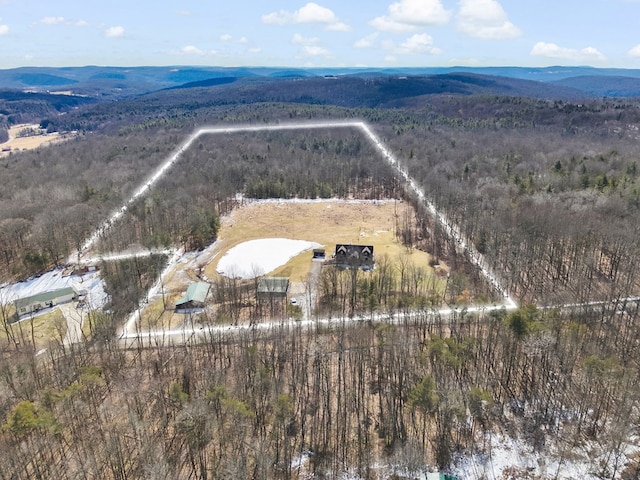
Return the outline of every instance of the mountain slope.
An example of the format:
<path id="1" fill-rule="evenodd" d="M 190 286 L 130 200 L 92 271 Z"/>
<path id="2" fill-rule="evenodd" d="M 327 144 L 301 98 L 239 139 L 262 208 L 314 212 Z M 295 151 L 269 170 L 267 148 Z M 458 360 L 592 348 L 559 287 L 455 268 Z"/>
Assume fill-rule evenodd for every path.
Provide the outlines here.
<path id="1" fill-rule="evenodd" d="M 640 78 L 629 77 L 625 76 L 612 76 L 608 77 L 590 75 L 592 76 L 581 76 L 568 78 L 552 82 L 555 85 L 577 89 L 599 97 L 640 97 Z"/>
<path id="2" fill-rule="evenodd" d="M 222 79 L 210 81 L 212 87 L 205 90 L 210 100 L 227 103 L 281 102 L 332 105 L 347 107 L 400 107 L 413 105 L 422 97 L 433 95 L 483 95 L 525 97 L 545 99 L 585 99 L 591 95 L 572 88 L 531 81 L 464 73 L 420 76 L 389 76 L 369 78 L 362 78 L 357 75 L 284 79 L 277 80 L 261 78 L 255 79 L 238 79 L 225 85 Z M 201 81 L 181 86 L 181 90 L 188 88 L 200 88 L 205 86 Z M 153 98 L 167 93 L 152 93 L 148 98 Z"/>

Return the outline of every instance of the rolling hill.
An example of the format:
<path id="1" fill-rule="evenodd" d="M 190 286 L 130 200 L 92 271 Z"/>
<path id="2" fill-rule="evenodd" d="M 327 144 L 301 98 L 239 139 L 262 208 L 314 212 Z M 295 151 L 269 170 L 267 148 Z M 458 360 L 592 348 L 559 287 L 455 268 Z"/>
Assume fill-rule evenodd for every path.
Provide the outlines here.
<path id="1" fill-rule="evenodd" d="M 506 79 L 531 81 L 547 84 L 551 82 L 558 86 L 574 88 L 590 94 L 618 97 L 637 94 L 637 89 L 629 79 L 620 84 L 620 78 L 640 79 L 640 70 L 624 69 L 599 69 L 588 67 L 564 67 L 560 66 L 541 68 L 511 67 L 435 67 L 413 68 L 312 68 L 306 69 L 279 67 L 241 67 L 233 68 L 194 66 L 130 67 L 87 66 L 83 67 L 28 67 L 0 70 L 0 88 L 45 92 L 70 90 L 74 93 L 101 98 L 120 98 L 193 83 L 207 81 L 218 78 L 234 78 L 272 80 L 314 78 L 318 79 L 354 77 L 365 79 L 384 77 L 424 77 L 450 75 L 477 75 L 485 77 L 497 77 L 508 83 Z M 526 93 L 511 85 L 515 94 Z M 464 80 L 467 92 L 471 82 Z M 544 96 L 536 92 L 535 96 Z M 431 86 L 432 91 L 438 88 Z"/>

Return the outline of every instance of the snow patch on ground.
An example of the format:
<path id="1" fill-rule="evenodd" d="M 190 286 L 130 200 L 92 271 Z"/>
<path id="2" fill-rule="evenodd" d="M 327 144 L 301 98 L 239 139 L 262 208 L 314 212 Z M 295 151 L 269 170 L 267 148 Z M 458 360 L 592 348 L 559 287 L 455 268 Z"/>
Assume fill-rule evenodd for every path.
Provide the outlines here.
<path id="1" fill-rule="evenodd" d="M 6 304 L 11 303 L 18 299 L 27 297 L 63 288 L 73 287 L 78 291 L 87 291 L 86 302 L 91 309 L 97 309 L 102 307 L 106 304 L 108 297 L 104 290 L 104 285 L 99 272 L 89 273 L 82 275 L 63 276 L 63 269 L 56 269 L 45 273 L 38 277 L 35 277 L 25 281 L 9 285 L 0 286 L 0 301 Z"/>
<path id="2" fill-rule="evenodd" d="M 602 472 L 610 472 L 617 470 L 618 476 L 625 461 L 619 458 L 617 468 L 613 464 L 616 459 L 605 450 L 598 448 L 597 441 L 593 444 L 586 444 L 579 448 L 572 448 L 570 452 L 565 452 L 565 458 L 560 458 L 559 452 L 552 453 L 537 450 L 524 441 L 501 435 L 487 435 L 484 453 L 463 453 L 456 462 L 452 472 L 457 478 L 468 480 L 532 478 L 541 479 L 572 480 L 597 480 L 608 476 Z M 636 439 L 629 439 L 630 443 L 624 456 L 629 457 L 639 450 L 634 444 Z"/>
<path id="3" fill-rule="evenodd" d="M 233 278 L 251 279 L 268 273 L 285 264 L 292 258 L 303 252 L 322 246 L 318 243 L 301 240 L 296 240 L 280 238 L 269 238 L 246 241 L 232 248 L 219 260 L 217 267 L 217 272 L 222 275 Z"/>

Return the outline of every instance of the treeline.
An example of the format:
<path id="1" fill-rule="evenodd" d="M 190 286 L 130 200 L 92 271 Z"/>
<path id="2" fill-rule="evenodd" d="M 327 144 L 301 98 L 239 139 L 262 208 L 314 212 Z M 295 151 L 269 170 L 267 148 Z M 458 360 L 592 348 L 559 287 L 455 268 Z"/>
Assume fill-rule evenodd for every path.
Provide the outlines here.
<path id="1" fill-rule="evenodd" d="M 121 222 L 105 234 L 101 248 L 108 251 L 117 251 L 135 243 L 148 247 L 180 244 L 189 249 L 202 248 L 216 239 L 219 216 L 229 213 L 238 204 L 237 195 L 249 198 L 364 198 L 371 199 L 396 198 L 401 194 L 399 185 L 391 168 L 379 159 L 375 151 L 358 133 L 344 129 L 334 129 L 329 131 L 263 132 L 248 134 L 217 134 L 200 137 L 147 196 L 134 204 Z"/>
<path id="2" fill-rule="evenodd" d="M 127 352 L 119 351 L 111 341 L 89 349 L 79 344 L 62 356 L 53 344 L 45 359 L 36 360 L 26 344 L 11 353 L 15 361 L 2 363 L 0 406 L 0 478 L 75 478 L 79 475 L 107 478 L 304 478 L 310 474 L 334 479 L 347 470 L 365 478 L 376 478 L 382 465 L 389 475 L 401 471 L 413 476 L 433 465 L 449 470 L 461 452 L 489 453 L 488 433 L 507 432 L 541 453 L 547 452 L 561 463 L 585 451 L 581 459 L 601 478 L 629 478 L 638 467 L 625 453 L 638 422 L 638 306 L 632 303 L 613 308 L 543 311 L 527 306 L 508 314 L 500 311 L 480 316 L 461 313 L 451 318 L 416 312 L 396 325 L 366 322 L 343 329 L 338 318 L 335 330 L 320 326 L 310 333 L 298 328 L 249 331 L 232 339 L 212 333 L 201 346 L 174 346 L 159 339 L 159 346 Z"/>
<path id="3" fill-rule="evenodd" d="M 106 262 L 101 263 L 101 276 L 105 285 L 105 291 L 109 296 L 109 300 L 103 309 L 110 312 L 115 325 L 121 324 L 125 316 L 136 310 L 142 304 L 148 291 L 155 283 L 167 262 L 167 257 L 163 255 L 153 255 L 146 257 L 136 257 L 125 260 Z"/>

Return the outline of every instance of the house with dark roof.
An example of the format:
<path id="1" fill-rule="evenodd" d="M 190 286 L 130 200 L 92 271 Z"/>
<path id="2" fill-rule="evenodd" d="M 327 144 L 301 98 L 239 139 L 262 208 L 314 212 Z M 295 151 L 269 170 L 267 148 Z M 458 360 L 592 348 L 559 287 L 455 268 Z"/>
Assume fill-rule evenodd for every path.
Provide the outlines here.
<path id="1" fill-rule="evenodd" d="M 374 249 L 373 245 L 337 244 L 336 247 L 334 257 L 336 265 L 345 268 L 359 268 L 365 270 L 369 270 L 373 268 L 374 264 Z"/>

